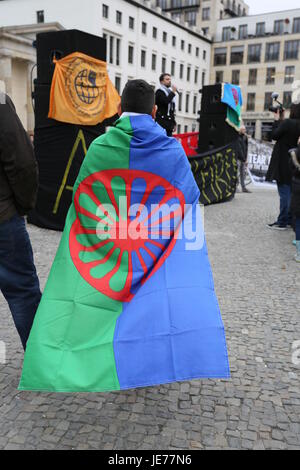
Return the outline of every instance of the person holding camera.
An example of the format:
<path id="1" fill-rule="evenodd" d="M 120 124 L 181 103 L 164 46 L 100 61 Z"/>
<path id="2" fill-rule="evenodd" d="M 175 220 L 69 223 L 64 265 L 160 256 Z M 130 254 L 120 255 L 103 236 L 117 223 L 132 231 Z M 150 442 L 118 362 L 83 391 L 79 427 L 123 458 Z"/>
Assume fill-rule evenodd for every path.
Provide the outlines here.
<path id="1" fill-rule="evenodd" d="M 292 181 L 292 190 L 291 207 L 291 211 L 295 219 L 296 244 L 296 254 L 295 258 L 296 262 L 300 263 L 300 137 L 298 143 L 298 147 L 290 151 L 291 157 Z"/>
<path id="2" fill-rule="evenodd" d="M 269 229 L 285 230 L 292 225 L 292 218 L 290 210 L 291 196 L 291 190 L 292 172 L 290 166 L 290 158 L 289 151 L 297 146 L 298 139 L 300 134 L 300 104 L 292 104 L 289 119 L 285 119 L 285 111 L 282 106 L 276 109 L 271 137 L 276 141 L 266 178 L 266 180 L 271 182 L 275 180 L 277 184 L 280 201 L 280 213 L 276 222 L 267 225 Z"/>
<path id="3" fill-rule="evenodd" d="M 175 85 L 172 85 L 172 79 L 170 74 L 165 73 L 160 76 L 160 89 L 157 90 L 155 95 L 157 108 L 156 121 L 158 124 L 166 130 L 167 136 L 171 137 L 176 127 L 175 113 L 176 111 L 176 97 L 177 89 Z"/>

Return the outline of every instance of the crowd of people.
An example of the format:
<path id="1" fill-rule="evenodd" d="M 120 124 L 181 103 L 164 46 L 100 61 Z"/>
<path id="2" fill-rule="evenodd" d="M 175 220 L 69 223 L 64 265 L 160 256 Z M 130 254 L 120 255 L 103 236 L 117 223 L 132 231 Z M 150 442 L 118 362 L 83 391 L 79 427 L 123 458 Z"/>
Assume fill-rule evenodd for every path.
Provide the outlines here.
<path id="1" fill-rule="evenodd" d="M 18 332 L 25 349 L 37 308 L 41 298 L 41 294 L 28 233 L 25 225 L 24 216 L 35 206 L 38 184 L 38 170 L 31 141 L 18 118 L 15 108 L 10 98 L 6 95 L 0 114 L 0 289 L 8 303 Z M 290 118 L 285 120 L 283 111 L 275 114 L 272 137 L 276 142 L 267 177 L 270 182 L 276 180 L 280 199 L 280 212 L 277 221 L 267 226 L 271 229 L 284 230 L 292 226 L 296 233 L 296 261 L 300 263 L 300 104 L 292 106 Z M 172 83 L 172 78 L 168 73 L 160 76 L 161 87 L 155 94 L 156 107 L 152 114 L 157 123 L 166 130 L 167 137 L 172 135 L 176 127 L 175 113 L 177 88 Z M 245 169 L 247 164 L 248 144 L 246 129 L 242 126 L 238 140 L 238 148 L 237 152 L 240 181 L 243 192 L 248 192 L 245 183 Z"/>

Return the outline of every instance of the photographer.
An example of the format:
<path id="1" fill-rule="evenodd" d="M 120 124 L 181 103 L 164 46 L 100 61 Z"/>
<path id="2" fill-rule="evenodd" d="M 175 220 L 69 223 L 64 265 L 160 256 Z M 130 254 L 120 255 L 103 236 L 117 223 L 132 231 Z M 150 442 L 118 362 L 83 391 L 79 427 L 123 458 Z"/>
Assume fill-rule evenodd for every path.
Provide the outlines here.
<path id="1" fill-rule="evenodd" d="M 300 133 L 300 104 L 293 104 L 291 107 L 290 118 L 285 120 L 285 112 L 281 105 L 274 114 L 274 120 L 271 138 L 276 141 L 273 152 L 269 168 L 267 173 L 266 180 L 271 182 L 275 180 L 277 184 L 280 201 L 280 213 L 276 222 L 268 225 L 269 228 L 279 230 L 286 230 L 292 223 L 292 218 L 290 213 L 291 191 L 292 172 L 289 164 L 290 160 L 289 150 L 296 147 Z"/>
<path id="2" fill-rule="evenodd" d="M 295 218 L 296 245 L 296 253 L 295 260 L 300 263 L 300 145 L 298 145 L 298 149 L 294 149 L 290 151 L 291 157 L 291 162 L 292 176 L 293 174 L 292 181 L 292 190 L 291 209 L 292 213 Z M 300 144 L 300 137 L 298 143 Z"/>

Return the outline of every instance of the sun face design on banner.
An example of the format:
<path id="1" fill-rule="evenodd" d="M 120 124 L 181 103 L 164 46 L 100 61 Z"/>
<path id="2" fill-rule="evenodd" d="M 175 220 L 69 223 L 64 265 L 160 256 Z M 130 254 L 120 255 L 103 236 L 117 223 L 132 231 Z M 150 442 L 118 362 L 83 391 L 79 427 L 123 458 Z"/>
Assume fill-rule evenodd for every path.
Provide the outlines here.
<path id="1" fill-rule="evenodd" d="M 74 107 L 79 114 L 96 116 L 102 112 L 106 102 L 106 73 L 95 69 L 91 63 L 81 58 L 75 58 L 70 64 L 68 68 L 65 82 L 65 86 Z"/>
<path id="2" fill-rule="evenodd" d="M 132 170 L 107 170 L 93 174 L 81 182 L 75 194 L 74 201 L 77 217 L 71 229 L 69 241 L 71 257 L 75 266 L 83 278 L 96 289 L 114 300 L 130 302 L 138 288 L 148 280 L 163 264 L 174 248 L 176 241 L 176 235 L 181 227 L 184 210 L 185 199 L 182 193 L 163 178 L 144 171 Z M 142 188 L 143 197 L 135 202 L 135 196 Z M 153 207 L 151 201 L 155 198 L 161 201 Z"/>

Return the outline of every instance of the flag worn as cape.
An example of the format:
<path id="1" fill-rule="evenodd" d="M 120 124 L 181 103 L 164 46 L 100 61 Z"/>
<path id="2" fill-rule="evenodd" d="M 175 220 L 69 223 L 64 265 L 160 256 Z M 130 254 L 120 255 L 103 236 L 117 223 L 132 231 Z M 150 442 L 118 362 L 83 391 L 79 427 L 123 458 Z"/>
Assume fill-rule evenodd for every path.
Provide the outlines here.
<path id="1" fill-rule="evenodd" d="M 99 392 L 142 387 L 200 378 L 229 378 L 229 368 L 224 329 L 214 287 L 202 225 L 195 228 L 200 211 L 199 192 L 183 149 L 176 139 L 167 137 L 165 131 L 148 115 L 122 117 L 106 134 L 99 137 L 91 144 L 74 188 L 73 201 L 69 211 L 63 236 L 41 301 L 27 346 L 19 390 L 63 392 Z M 168 207 L 171 215 L 170 238 L 166 233 Z M 184 204 L 190 204 L 188 212 L 183 218 L 180 211 Z M 130 212 L 125 205 L 126 196 L 129 202 Z"/>
<path id="2" fill-rule="evenodd" d="M 222 96 L 221 101 L 228 105 L 227 112 L 227 117 L 226 122 L 233 127 L 238 131 L 239 131 L 241 124 L 242 120 L 241 116 L 243 100 L 242 101 L 242 96 L 241 87 L 227 83 L 222 83 Z"/>
<path id="3" fill-rule="evenodd" d="M 59 121 L 73 124 L 91 126 L 96 125 L 109 118 L 117 114 L 120 97 L 117 91 L 110 80 L 107 71 L 107 63 L 102 61 L 78 52 L 75 52 L 59 60 L 54 60 L 55 64 L 55 69 L 52 81 L 50 96 L 50 104 L 48 117 Z"/>

